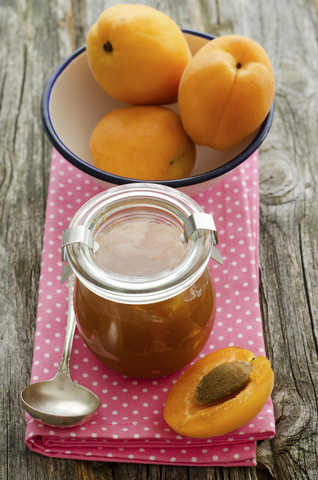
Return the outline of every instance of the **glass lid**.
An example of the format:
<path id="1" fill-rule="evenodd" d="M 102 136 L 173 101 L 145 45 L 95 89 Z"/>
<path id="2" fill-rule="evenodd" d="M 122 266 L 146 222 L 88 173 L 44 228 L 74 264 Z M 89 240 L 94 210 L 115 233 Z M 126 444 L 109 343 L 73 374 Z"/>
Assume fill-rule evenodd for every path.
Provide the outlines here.
<path id="1" fill-rule="evenodd" d="M 193 284 L 203 272 L 209 260 L 213 247 L 217 242 L 217 236 L 212 216 L 204 213 L 203 209 L 191 198 L 177 190 L 161 185 L 139 183 L 124 185 L 109 189 L 92 198 L 80 208 L 73 218 L 68 229 L 63 232 L 62 248 L 64 259 L 68 261 L 72 270 L 81 282 L 93 292 L 103 297 L 117 302 L 137 304 L 158 302 L 177 295 Z"/>

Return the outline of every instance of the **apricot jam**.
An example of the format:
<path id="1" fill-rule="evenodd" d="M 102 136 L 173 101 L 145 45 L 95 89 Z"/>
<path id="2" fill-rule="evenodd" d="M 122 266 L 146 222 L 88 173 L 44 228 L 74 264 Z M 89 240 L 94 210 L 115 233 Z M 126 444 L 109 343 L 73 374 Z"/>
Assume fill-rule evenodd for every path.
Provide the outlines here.
<path id="1" fill-rule="evenodd" d="M 69 228 L 74 238 L 65 244 L 67 259 L 76 277 L 74 296 L 74 305 L 78 329 L 86 345 L 96 357 L 109 367 L 119 373 L 134 377 L 148 378 L 167 375 L 182 368 L 192 361 L 201 350 L 211 334 L 216 312 L 214 289 L 209 274 L 208 263 L 214 242 L 213 232 L 208 229 L 195 228 L 190 231 L 190 235 L 185 234 L 188 219 L 196 213 L 205 214 L 196 202 L 180 192 L 160 185 L 132 184 L 113 188 L 95 197 L 85 204 L 74 217 Z"/>

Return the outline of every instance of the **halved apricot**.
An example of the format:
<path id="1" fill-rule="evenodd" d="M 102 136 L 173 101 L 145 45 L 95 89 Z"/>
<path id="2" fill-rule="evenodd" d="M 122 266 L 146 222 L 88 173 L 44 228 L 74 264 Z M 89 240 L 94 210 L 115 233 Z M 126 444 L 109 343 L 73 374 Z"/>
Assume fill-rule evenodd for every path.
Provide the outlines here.
<path id="1" fill-rule="evenodd" d="M 204 438 L 222 435 L 238 428 L 252 420 L 261 410 L 272 392 L 274 381 L 274 374 L 269 360 L 263 356 L 255 357 L 252 352 L 238 347 L 227 347 L 213 352 L 195 363 L 182 374 L 170 391 L 167 397 L 164 408 L 164 419 L 173 430 L 182 435 L 198 438 Z M 212 404 L 204 405 L 199 405 L 196 400 L 196 390 L 203 377 L 220 364 L 228 362 L 243 362 L 251 362 L 251 370 L 249 380 L 245 387 L 235 394 Z"/>

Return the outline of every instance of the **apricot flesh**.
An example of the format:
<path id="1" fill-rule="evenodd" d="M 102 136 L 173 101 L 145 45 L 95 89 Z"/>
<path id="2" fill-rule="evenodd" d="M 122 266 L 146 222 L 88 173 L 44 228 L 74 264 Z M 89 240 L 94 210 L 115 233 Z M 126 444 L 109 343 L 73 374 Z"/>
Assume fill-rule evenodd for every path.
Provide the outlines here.
<path id="1" fill-rule="evenodd" d="M 233 147 L 258 129 L 266 117 L 272 105 L 275 91 L 275 82 L 273 69 L 267 54 L 261 45 L 250 38 L 237 35 L 227 35 L 212 40 L 200 49 L 193 57 L 185 69 L 179 87 L 178 104 L 183 125 L 186 131 L 195 143 L 212 147 L 217 150 L 225 150 Z"/>

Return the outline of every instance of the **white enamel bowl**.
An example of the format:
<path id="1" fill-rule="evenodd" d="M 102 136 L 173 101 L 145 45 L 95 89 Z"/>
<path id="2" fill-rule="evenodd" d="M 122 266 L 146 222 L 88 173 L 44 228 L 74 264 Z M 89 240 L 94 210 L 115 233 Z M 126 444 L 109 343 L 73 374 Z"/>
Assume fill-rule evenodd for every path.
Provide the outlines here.
<path id="1" fill-rule="evenodd" d="M 43 91 L 41 107 L 42 118 L 45 131 L 51 143 L 63 157 L 76 167 L 84 172 L 100 185 L 106 189 L 110 187 L 126 183 L 138 182 L 138 180 L 118 176 L 107 173 L 95 167 L 89 149 L 89 138 L 92 131 L 99 120 L 111 110 L 123 105 L 105 93 L 96 82 L 89 68 L 85 45 L 74 52 L 56 69 L 47 82 Z M 224 151 L 217 151 L 207 147 L 197 146 L 197 160 L 190 177 L 175 180 L 156 182 L 178 189 L 191 196 L 205 190 L 209 187 L 223 179 L 227 174 L 237 167 L 256 151 L 266 137 L 271 127 L 274 110 L 273 106 L 258 131 L 232 149 Z M 195 31 L 182 30 L 193 54 L 206 43 L 214 38 L 212 35 Z M 178 111 L 177 103 L 168 107 Z"/>

